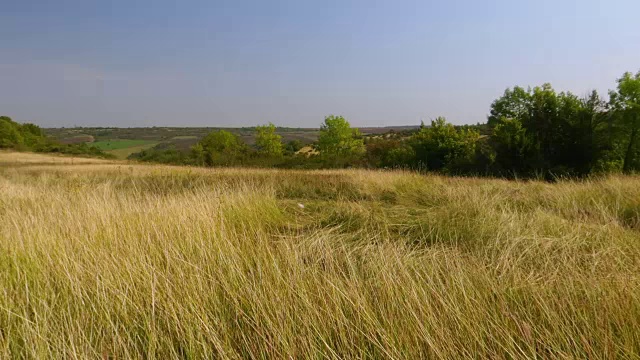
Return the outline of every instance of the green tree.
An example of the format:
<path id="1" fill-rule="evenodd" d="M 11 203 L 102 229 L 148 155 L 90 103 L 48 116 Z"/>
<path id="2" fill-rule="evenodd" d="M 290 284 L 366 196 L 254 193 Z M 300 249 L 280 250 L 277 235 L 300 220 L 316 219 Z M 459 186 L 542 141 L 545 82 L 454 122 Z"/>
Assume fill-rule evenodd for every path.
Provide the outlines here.
<path id="1" fill-rule="evenodd" d="M 10 148 L 19 146 L 23 144 L 23 137 L 20 130 L 20 125 L 7 116 L 0 116 L 0 148 Z"/>
<path id="2" fill-rule="evenodd" d="M 276 157 L 281 157 L 283 153 L 283 148 L 280 135 L 276 133 L 276 126 L 270 122 L 268 125 L 261 126 L 257 126 L 256 129 L 257 134 L 256 137 L 256 145 L 258 149 L 258 153 L 265 156 Z"/>
<path id="3" fill-rule="evenodd" d="M 205 151 L 212 152 L 217 152 L 233 154 L 238 153 L 242 150 L 243 146 L 241 141 L 238 136 L 228 131 L 224 130 L 216 130 L 218 131 L 213 131 L 208 134 L 199 142 L 202 146 Z"/>
<path id="4" fill-rule="evenodd" d="M 640 169 L 640 71 L 634 75 L 629 72 L 625 73 L 621 78 L 617 80 L 618 85 L 616 90 L 610 92 L 610 104 L 615 125 L 618 131 L 616 133 L 621 146 L 622 158 L 623 163 L 622 170 L 628 173 Z"/>
<path id="5" fill-rule="evenodd" d="M 472 162 L 475 155 L 477 143 L 480 136 L 478 132 L 470 129 L 458 130 L 443 117 L 439 117 L 431 122 L 431 126 L 423 128 L 409 140 L 414 150 L 418 166 L 425 166 L 429 169 L 438 171 L 442 170 L 447 171 L 453 171 L 458 167 L 467 165 Z"/>
<path id="6" fill-rule="evenodd" d="M 608 155 L 611 149 L 606 110 L 606 104 L 600 97 L 598 93 L 594 90 L 588 96 L 581 99 L 579 109 L 576 116 L 572 117 L 572 122 L 573 130 L 571 135 L 572 139 L 571 154 L 572 165 L 578 173 L 583 175 L 592 172 Z"/>
<path id="7" fill-rule="evenodd" d="M 528 174 L 539 165 L 538 152 L 536 145 L 522 125 L 521 121 L 515 118 L 503 118 L 496 123 L 491 137 L 491 141 L 495 152 L 495 162 L 501 171 L 513 172 L 517 174 Z"/>
<path id="8" fill-rule="evenodd" d="M 524 88 L 516 86 L 512 89 L 506 89 L 503 96 L 494 101 L 491 106 L 490 115 L 488 118 L 488 124 L 491 126 L 495 126 L 503 118 L 510 118 L 517 119 L 521 121 L 528 117 L 531 107 L 532 98 L 531 89 L 525 90 Z"/>
<path id="9" fill-rule="evenodd" d="M 25 123 L 20 126 L 20 131 L 22 136 L 24 140 L 24 144 L 28 147 L 32 149 L 36 147 L 46 141 L 44 133 L 40 127 L 34 124 L 29 123 Z"/>
<path id="10" fill-rule="evenodd" d="M 545 84 L 526 91 L 522 88 L 507 89 L 502 97 L 493 102 L 489 122 L 493 129 L 492 142 L 496 148 L 496 161 L 503 170 L 512 170 L 521 174 L 526 169 L 531 172 L 553 175 L 561 173 L 576 174 L 589 174 L 602 152 L 598 149 L 603 148 L 599 138 L 603 121 L 603 103 L 595 91 L 587 99 L 580 99 L 569 92 L 556 93 L 550 84 Z"/>
<path id="11" fill-rule="evenodd" d="M 231 165 L 239 162 L 246 151 L 246 145 L 239 139 L 237 135 L 225 130 L 218 130 L 211 132 L 198 143 L 202 148 L 202 153 L 204 157 L 204 163 L 209 166 L 216 165 Z"/>
<path id="12" fill-rule="evenodd" d="M 408 168 L 412 167 L 415 163 L 415 151 L 410 145 L 403 141 L 399 146 L 394 148 L 389 151 L 384 159 L 387 167 L 399 167 Z"/>
<path id="13" fill-rule="evenodd" d="M 200 143 L 198 143 L 191 147 L 191 156 L 195 165 L 200 166 L 204 166 L 206 163 L 206 154 L 203 145 Z"/>
<path id="14" fill-rule="evenodd" d="M 350 123 L 341 116 L 335 116 L 331 115 L 326 117 L 324 123 L 321 127 L 317 146 L 322 156 L 350 158 L 358 157 L 362 156 L 365 152 L 364 142 L 358 129 L 351 128 Z"/>

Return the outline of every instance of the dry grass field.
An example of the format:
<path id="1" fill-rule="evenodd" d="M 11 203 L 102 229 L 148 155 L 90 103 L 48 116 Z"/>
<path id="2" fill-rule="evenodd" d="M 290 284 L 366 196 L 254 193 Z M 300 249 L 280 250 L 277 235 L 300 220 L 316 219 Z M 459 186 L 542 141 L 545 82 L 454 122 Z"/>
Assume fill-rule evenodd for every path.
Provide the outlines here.
<path id="1" fill-rule="evenodd" d="M 356 170 L 290 171 L 250 169 L 211 169 L 143 165 L 127 162 L 79 159 L 0 152 L 0 358 L 122 359 L 217 358 L 383 358 L 387 359 L 520 358 L 640 358 L 640 177 L 617 177 L 550 183 L 416 175 L 412 173 Z"/>

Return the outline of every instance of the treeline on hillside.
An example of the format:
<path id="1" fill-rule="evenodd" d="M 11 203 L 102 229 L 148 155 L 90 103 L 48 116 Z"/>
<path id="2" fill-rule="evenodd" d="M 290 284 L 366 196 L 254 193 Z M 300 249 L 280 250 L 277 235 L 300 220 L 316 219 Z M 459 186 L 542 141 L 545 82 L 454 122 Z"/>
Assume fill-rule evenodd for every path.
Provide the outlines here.
<path id="1" fill-rule="evenodd" d="M 274 124 L 256 127 L 256 145 L 250 147 L 233 134 L 223 130 L 211 132 L 187 153 L 172 149 L 151 149 L 134 154 L 131 158 L 147 161 L 204 166 L 259 166 L 293 168 L 359 167 L 415 169 L 462 175 L 466 174 L 511 177 L 530 177 L 583 176 L 595 173 L 620 172 L 630 173 L 640 171 L 640 71 L 636 74 L 626 73 L 617 81 L 617 88 L 609 93 L 607 102 L 595 91 L 583 98 L 568 92 L 556 92 L 549 84 L 527 89 L 516 87 L 506 90 L 503 96 L 493 102 L 487 124 L 456 127 L 439 117 L 413 133 L 391 134 L 364 137 L 342 117 L 328 116 L 321 127 L 318 140 L 310 151 L 300 152 L 302 145 L 298 142 L 283 144 Z"/>
<path id="2" fill-rule="evenodd" d="M 14 121 L 10 118 L 6 116 L 0 116 L 0 149 L 11 149 L 21 151 L 28 151 L 69 154 L 74 155 L 89 155 L 87 156 L 110 158 L 112 156 L 103 152 L 101 149 L 84 143 L 78 144 L 62 144 L 52 139 L 46 137 L 43 131 L 39 126 L 29 123 L 21 124 Z"/>

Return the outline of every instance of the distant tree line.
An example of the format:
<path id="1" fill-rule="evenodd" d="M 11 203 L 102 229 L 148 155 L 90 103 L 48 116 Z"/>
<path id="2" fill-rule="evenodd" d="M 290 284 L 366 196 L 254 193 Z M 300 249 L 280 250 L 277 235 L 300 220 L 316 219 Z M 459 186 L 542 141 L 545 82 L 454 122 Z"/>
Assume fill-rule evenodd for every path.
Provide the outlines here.
<path id="1" fill-rule="evenodd" d="M 84 143 L 78 144 L 63 144 L 47 137 L 39 126 L 29 123 L 21 124 L 14 121 L 9 117 L 5 116 L 0 116 L 0 149 L 11 149 L 21 151 L 28 151 L 69 154 L 74 155 L 83 155 L 108 158 L 113 157 L 98 148 Z"/>
<path id="2" fill-rule="evenodd" d="M 461 175 L 465 174 L 529 178 L 533 177 L 584 176 L 596 173 L 622 172 L 627 173 L 640 171 L 640 73 L 626 73 L 618 80 L 616 89 L 611 91 L 607 102 L 595 91 L 583 98 L 568 92 L 556 92 L 549 84 L 527 89 L 517 86 L 509 89 L 491 104 L 490 115 L 486 124 L 454 126 L 441 117 L 434 120 L 428 126 L 422 125 L 418 131 L 364 136 L 341 116 L 328 116 L 321 127 L 319 137 L 311 152 L 299 153 L 302 143 L 295 141 L 283 144 L 274 124 L 256 127 L 256 143 L 253 148 L 242 142 L 239 137 L 225 130 L 213 131 L 192 148 L 190 154 L 172 149 L 163 150 L 149 149 L 132 156 L 140 160 L 206 166 L 256 166 L 294 168 L 360 167 L 375 168 L 402 168 Z"/>
<path id="3" fill-rule="evenodd" d="M 153 148 L 131 155 L 130 158 L 144 161 L 201 166 L 252 166 L 290 168 L 334 168 L 353 167 L 376 168 L 400 168 L 460 175 L 480 175 L 531 178 L 579 177 L 597 173 L 621 172 L 628 173 L 640 171 L 640 72 L 635 74 L 627 73 L 617 80 L 617 88 L 609 92 L 609 97 L 606 101 L 595 91 L 583 98 L 568 92 L 556 92 L 549 84 L 527 89 L 518 86 L 506 90 L 502 96 L 494 101 L 486 124 L 455 126 L 440 117 L 414 131 L 391 132 L 380 135 L 363 135 L 341 116 L 327 116 L 321 126 L 318 141 L 305 149 L 299 141 L 283 143 L 275 125 L 271 124 L 252 128 L 256 135 L 255 145 L 249 146 L 236 135 L 226 130 L 213 130 L 188 151 Z M 0 147 L 11 147 L 19 144 L 39 150 L 39 140 L 44 138 L 39 128 L 32 124 L 19 125 L 5 117 L 0 124 Z"/>

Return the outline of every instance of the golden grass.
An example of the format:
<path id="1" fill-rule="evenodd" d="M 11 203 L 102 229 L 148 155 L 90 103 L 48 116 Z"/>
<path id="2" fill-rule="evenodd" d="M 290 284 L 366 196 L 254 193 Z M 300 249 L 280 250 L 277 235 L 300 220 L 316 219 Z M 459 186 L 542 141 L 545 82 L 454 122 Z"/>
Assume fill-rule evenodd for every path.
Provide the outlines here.
<path id="1" fill-rule="evenodd" d="M 249 169 L 211 169 L 141 165 L 122 162 L 0 152 L 0 358 L 407 358 L 639 358 L 640 346 L 640 177 L 614 177 L 578 182 L 543 183 L 422 176 L 410 173 L 355 170 L 293 171 Z"/>
<path id="2" fill-rule="evenodd" d="M 37 164 L 103 164 L 112 163 L 111 161 L 107 160 L 92 158 L 72 157 L 60 155 L 42 154 L 23 152 L 12 152 L 0 150 L 0 163 L 3 167 L 10 166 L 30 165 Z"/>

